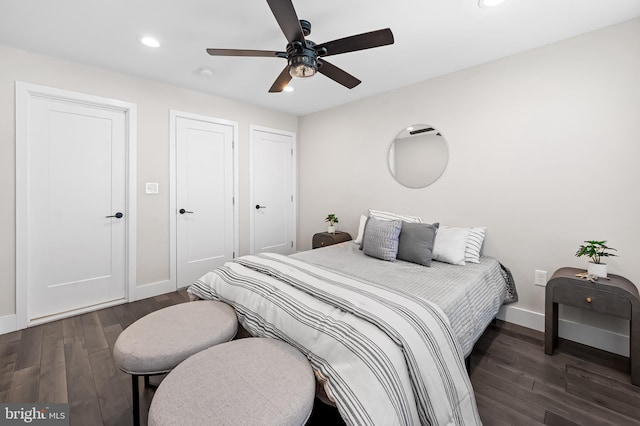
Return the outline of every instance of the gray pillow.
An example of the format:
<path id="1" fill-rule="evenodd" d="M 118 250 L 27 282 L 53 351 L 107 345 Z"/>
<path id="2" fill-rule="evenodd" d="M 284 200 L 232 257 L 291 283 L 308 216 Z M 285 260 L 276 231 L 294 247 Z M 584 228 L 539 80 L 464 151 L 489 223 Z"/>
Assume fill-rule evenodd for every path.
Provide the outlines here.
<path id="1" fill-rule="evenodd" d="M 398 239 L 402 225 L 402 220 L 380 220 L 373 217 L 370 217 L 366 224 L 363 239 L 363 250 L 366 255 L 383 260 L 391 261 L 395 261 L 398 249 Z"/>
<path id="2" fill-rule="evenodd" d="M 439 223 L 432 224 L 403 222 L 399 238 L 399 243 L 397 257 L 398 259 L 426 266 L 430 266 L 432 258 L 434 244 Z"/>

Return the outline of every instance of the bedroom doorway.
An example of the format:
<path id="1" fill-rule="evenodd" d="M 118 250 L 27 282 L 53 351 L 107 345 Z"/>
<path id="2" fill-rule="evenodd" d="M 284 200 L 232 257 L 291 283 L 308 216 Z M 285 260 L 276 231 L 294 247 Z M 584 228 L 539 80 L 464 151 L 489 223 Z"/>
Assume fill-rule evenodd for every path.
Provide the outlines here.
<path id="1" fill-rule="evenodd" d="M 171 164 L 175 164 L 174 187 L 171 206 L 172 222 L 175 233 L 175 242 L 170 245 L 175 248 L 175 253 L 170 257 L 175 258 L 174 278 L 177 288 L 188 286 L 203 275 L 230 260 L 235 256 L 237 242 L 236 175 L 236 166 L 235 141 L 237 133 L 237 123 L 229 121 L 177 111 L 171 111 L 171 121 L 172 151 L 176 155 Z"/>
<path id="2" fill-rule="evenodd" d="M 125 302 L 128 296 L 131 272 L 136 270 L 128 245 L 135 239 L 134 192 L 129 190 L 129 184 L 134 177 L 130 156 L 135 150 L 135 105 L 120 101 L 23 83 L 16 83 L 16 308 L 18 329 L 60 318 Z"/>
<path id="3" fill-rule="evenodd" d="M 295 235 L 296 223 L 295 137 L 295 133 L 261 127 L 251 126 L 250 150 L 250 223 L 251 253 L 272 252 L 283 254 L 290 254 L 296 251 Z"/>

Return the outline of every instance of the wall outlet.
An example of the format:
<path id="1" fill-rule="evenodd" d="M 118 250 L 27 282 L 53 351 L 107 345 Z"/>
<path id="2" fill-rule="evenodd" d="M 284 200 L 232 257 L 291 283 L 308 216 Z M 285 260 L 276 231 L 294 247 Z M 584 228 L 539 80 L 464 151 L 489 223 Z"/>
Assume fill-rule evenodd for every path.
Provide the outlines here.
<path id="1" fill-rule="evenodd" d="M 547 271 L 539 270 L 535 270 L 534 283 L 536 285 L 545 287 L 547 283 Z"/>

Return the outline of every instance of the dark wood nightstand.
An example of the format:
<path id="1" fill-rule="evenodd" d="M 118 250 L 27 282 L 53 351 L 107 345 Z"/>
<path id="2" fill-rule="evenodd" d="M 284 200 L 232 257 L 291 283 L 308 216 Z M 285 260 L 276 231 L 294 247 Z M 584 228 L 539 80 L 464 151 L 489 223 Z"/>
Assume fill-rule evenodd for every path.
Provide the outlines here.
<path id="1" fill-rule="evenodd" d="M 585 272 L 584 270 L 573 268 L 561 268 L 556 271 L 547 284 L 546 289 L 545 312 L 545 353 L 551 355 L 557 342 L 558 330 L 558 304 L 560 303 L 628 320 L 630 321 L 630 360 L 631 382 L 635 385 L 640 386 L 640 295 L 636 286 L 624 277 L 609 274 L 608 279 L 600 278 L 594 284 L 590 281 L 576 276 L 576 274 Z"/>
<path id="2" fill-rule="evenodd" d="M 353 240 L 350 234 L 346 232 L 340 232 L 338 231 L 334 233 L 323 232 L 314 234 L 312 241 L 312 248 L 314 249 Z"/>

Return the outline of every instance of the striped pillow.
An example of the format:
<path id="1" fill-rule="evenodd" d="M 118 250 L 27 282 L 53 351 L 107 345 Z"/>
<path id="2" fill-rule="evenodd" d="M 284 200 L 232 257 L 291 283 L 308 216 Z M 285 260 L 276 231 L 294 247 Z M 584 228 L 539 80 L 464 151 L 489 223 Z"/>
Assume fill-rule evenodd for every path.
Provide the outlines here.
<path id="1" fill-rule="evenodd" d="M 364 232 L 362 247 L 365 255 L 377 258 L 383 260 L 395 262 L 398 250 L 399 236 L 402 225 L 402 220 L 379 220 L 374 217 L 370 217 L 367 222 Z"/>
<path id="2" fill-rule="evenodd" d="M 369 216 L 374 217 L 381 220 L 399 220 L 411 223 L 422 223 L 422 218 L 413 216 L 399 214 L 390 212 L 369 209 Z"/>
<path id="3" fill-rule="evenodd" d="M 484 227 L 474 227 L 470 229 L 469 235 L 467 241 L 465 252 L 465 261 L 473 263 L 479 263 L 480 254 L 485 236 L 486 228 Z"/>

